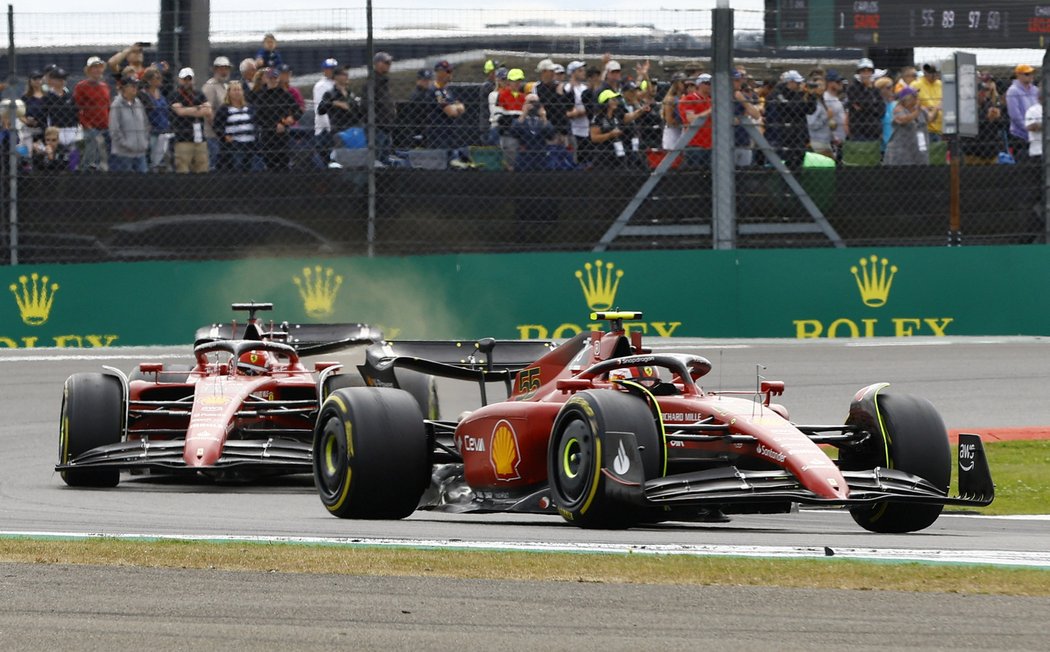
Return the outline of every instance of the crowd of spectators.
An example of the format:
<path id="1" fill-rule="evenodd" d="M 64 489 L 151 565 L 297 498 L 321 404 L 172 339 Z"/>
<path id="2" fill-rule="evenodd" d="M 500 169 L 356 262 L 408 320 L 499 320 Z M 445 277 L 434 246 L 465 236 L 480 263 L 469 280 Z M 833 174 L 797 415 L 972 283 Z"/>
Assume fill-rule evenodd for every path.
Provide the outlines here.
<path id="1" fill-rule="evenodd" d="M 94 55 L 85 62 L 82 79 L 69 89 L 67 71 L 55 66 L 30 73 L 18 110 L 19 143 L 26 171 L 53 172 L 66 170 L 143 172 L 282 171 L 293 165 L 292 149 L 309 152 L 305 160 L 314 167 L 338 167 L 348 151 L 365 149 L 374 133 L 374 159 L 379 166 L 409 165 L 410 149 L 444 153 L 438 167 L 471 168 L 479 145 L 497 153 L 500 167 L 511 170 L 650 168 L 671 150 L 683 150 L 679 165 L 688 168 L 710 166 L 712 141 L 712 75 L 701 69 L 677 70 L 666 81 L 652 78 L 647 60 L 627 71 L 609 55 L 591 65 L 578 59 L 562 64 L 546 58 L 528 70 L 486 60 L 482 82 L 469 86 L 452 83 L 456 68 L 444 59 L 417 72 L 413 92 L 401 102 L 395 100 L 389 80 L 393 57 L 381 51 L 372 59 L 374 104 L 366 82 L 352 89 L 348 70 L 334 58 L 324 59 L 309 99 L 299 91 L 271 33 L 266 35 L 255 57 L 245 59 L 235 68 L 227 56 L 216 56 L 206 82 L 188 66 L 175 71 L 162 62 L 146 64 L 143 43 L 134 43 L 106 60 Z M 934 144 L 943 139 L 942 83 L 937 65 L 907 66 L 892 75 L 864 57 L 848 72 L 818 67 L 808 71 L 788 70 L 775 79 L 756 78 L 741 65 L 731 70 L 735 165 L 744 168 L 770 163 L 756 140 L 765 140 L 790 169 L 799 169 L 814 155 L 848 165 L 851 151 L 864 151 L 866 164 L 929 165 Z M 1032 67 L 1021 63 L 1008 83 L 978 72 L 979 135 L 960 142 L 966 164 L 1012 163 L 1041 155 L 1042 109 Z"/>

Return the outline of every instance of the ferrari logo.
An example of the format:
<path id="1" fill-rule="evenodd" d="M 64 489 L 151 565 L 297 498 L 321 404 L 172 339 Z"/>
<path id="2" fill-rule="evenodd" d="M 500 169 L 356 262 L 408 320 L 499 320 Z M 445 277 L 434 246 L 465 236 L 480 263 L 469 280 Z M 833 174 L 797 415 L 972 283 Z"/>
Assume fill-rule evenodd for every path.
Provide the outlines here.
<path id="1" fill-rule="evenodd" d="M 17 283 L 13 283 L 8 287 L 14 295 L 22 320 L 26 325 L 35 326 L 43 325 L 47 322 L 56 292 L 60 288 L 57 283 L 49 283 L 49 276 L 41 276 L 35 272 L 29 276 L 21 275 Z"/>
<path id="2" fill-rule="evenodd" d="M 516 434 L 510 423 L 506 420 L 500 420 L 493 431 L 490 457 L 496 477 L 499 481 L 511 481 L 521 478 L 518 469 L 520 458 Z"/>
<path id="3" fill-rule="evenodd" d="M 333 268 L 323 268 L 319 264 L 312 269 L 305 266 L 302 271 L 302 277 L 294 276 L 292 280 L 297 287 L 306 312 L 310 317 L 317 318 L 330 317 L 334 311 L 334 303 L 343 280 L 343 276 L 335 274 Z"/>

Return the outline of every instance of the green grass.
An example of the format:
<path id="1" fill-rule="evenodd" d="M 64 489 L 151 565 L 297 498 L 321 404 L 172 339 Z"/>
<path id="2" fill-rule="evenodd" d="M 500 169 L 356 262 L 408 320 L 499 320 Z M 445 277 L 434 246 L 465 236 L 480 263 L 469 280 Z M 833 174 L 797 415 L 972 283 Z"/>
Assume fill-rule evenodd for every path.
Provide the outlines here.
<path id="1" fill-rule="evenodd" d="M 978 510 L 980 514 L 997 515 L 1028 514 L 1045 514 L 1050 512 L 1050 440 L 1015 441 L 986 443 L 985 447 L 996 492 L 995 501 L 989 506 Z M 957 479 L 953 468 L 952 493 L 957 493 Z"/>
<path id="2" fill-rule="evenodd" d="M 597 583 L 720 586 L 777 586 L 781 587 L 1035 596 L 1050 596 L 1050 570 L 1005 568 L 967 565 L 870 562 L 830 558 L 818 559 L 778 559 L 657 555 L 458 551 L 277 544 L 211 543 L 175 541 L 135 542 L 94 539 L 83 541 L 25 539 L 0 539 L 0 563 L 80 564 L 121 567 L 186 568 L 250 572 L 431 577 Z"/>

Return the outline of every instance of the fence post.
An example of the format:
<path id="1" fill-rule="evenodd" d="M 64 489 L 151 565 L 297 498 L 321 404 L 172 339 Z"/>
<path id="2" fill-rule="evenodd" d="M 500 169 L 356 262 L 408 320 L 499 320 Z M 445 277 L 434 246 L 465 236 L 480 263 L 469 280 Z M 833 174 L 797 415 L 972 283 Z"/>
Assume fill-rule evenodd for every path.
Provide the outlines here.
<path id="1" fill-rule="evenodd" d="M 1050 47 L 1048 47 L 1043 58 L 1042 65 L 1039 102 L 1043 105 L 1043 114 L 1042 129 L 1039 135 L 1043 145 L 1043 153 L 1041 157 L 1042 179 L 1042 205 L 1041 216 L 1044 222 L 1044 243 L 1050 243 L 1050 154 L 1048 154 L 1048 143 L 1050 136 L 1047 132 L 1048 124 L 1050 124 L 1050 108 L 1048 104 L 1050 77 Z"/>
<path id="2" fill-rule="evenodd" d="M 368 98 L 366 135 L 367 143 L 367 177 L 368 181 L 367 218 L 367 257 L 373 257 L 375 244 L 376 198 L 376 176 L 375 156 L 376 152 L 375 93 L 376 80 L 373 59 L 375 55 L 373 35 L 373 23 L 372 0 L 366 0 L 366 22 L 367 26 L 366 47 L 366 61 Z"/>
<path id="3" fill-rule="evenodd" d="M 736 245 L 735 166 L 735 148 L 733 134 L 733 89 L 730 77 L 733 48 L 733 10 L 729 8 L 727 0 L 719 0 L 718 7 L 713 10 L 712 60 L 713 104 L 712 114 L 713 122 L 712 163 L 712 194 L 713 200 L 712 245 L 713 249 L 734 249 Z"/>
<path id="4" fill-rule="evenodd" d="M 10 263 L 13 267 L 18 264 L 18 227 L 17 200 L 18 178 L 18 155 L 17 148 L 18 130 L 17 105 L 15 99 L 11 99 L 8 110 L 10 128 L 7 135 L 8 141 L 8 175 L 9 189 L 8 193 L 9 243 Z M 9 69 L 8 74 L 8 80 L 9 86 L 13 86 L 16 70 L 14 36 L 13 5 L 8 4 L 8 31 L 9 35 L 8 52 Z"/>

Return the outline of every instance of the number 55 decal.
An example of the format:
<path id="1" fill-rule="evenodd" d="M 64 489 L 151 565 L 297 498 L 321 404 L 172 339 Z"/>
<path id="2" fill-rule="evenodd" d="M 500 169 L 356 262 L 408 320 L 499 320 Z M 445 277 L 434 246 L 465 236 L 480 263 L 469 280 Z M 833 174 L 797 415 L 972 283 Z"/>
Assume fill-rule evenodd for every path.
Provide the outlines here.
<path id="1" fill-rule="evenodd" d="M 540 376 L 540 369 L 536 367 L 521 370 L 518 375 L 517 386 L 518 400 L 524 400 L 532 397 L 541 385 Z"/>

